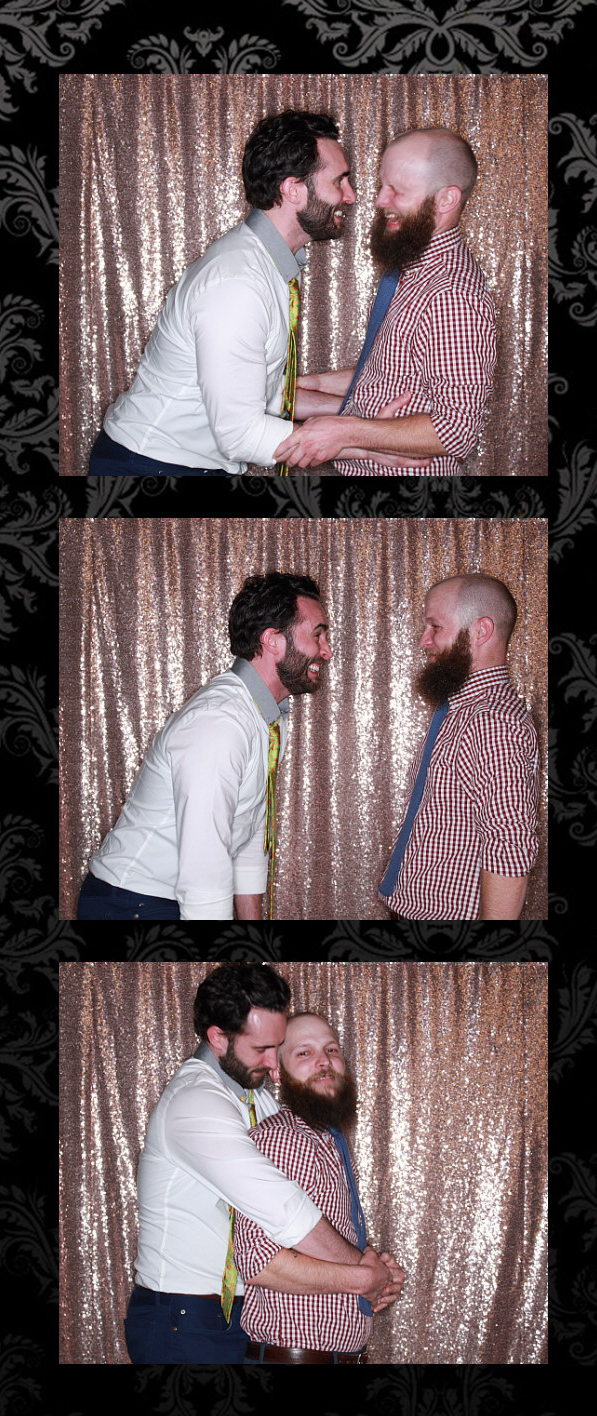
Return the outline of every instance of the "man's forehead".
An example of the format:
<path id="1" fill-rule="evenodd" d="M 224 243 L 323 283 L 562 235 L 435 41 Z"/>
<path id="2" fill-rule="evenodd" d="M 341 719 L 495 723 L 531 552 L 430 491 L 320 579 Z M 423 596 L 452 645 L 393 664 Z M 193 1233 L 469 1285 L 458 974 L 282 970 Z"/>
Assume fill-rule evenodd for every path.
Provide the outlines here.
<path id="1" fill-rule="evenodd" d="M 262 1041 L 271 1035 L 278 1046 L 284 1038 L 286 1031 L 286 1014 L 253 1007 L 249 1012 L 245 1020 L 241 1033 L 251 1039 Z"/>
<path id="2" fill-rule="evenodd" d="M 319 169 L 327 171 L 331 168 L 336 168 L 336 175 L 349 171 L 349 163 L 342 147 L 338 141 L 332 138 L 319 137 L 316 142 L 321 165 Z"/>
<path id="3" fill-rule="evenodd" d="M 291 1051 L 307 1042 L 321 1041 L 324 1037 L 336 1042 L 338 1041 L 333 1029 L 325 1020 L 315 1017 L 307 1017 L 289 1021 L 286 1036 L 286 1050 Z"/>
<path id="4" fill-rule="evenodd" d="M 453 585 L 439 585 L 431 589 L 427 594 L 425 601 L 425 613 L 440 612 L 445 613 L 451 611 L 455 602 L 456 594 L 456 587 Z"/>
<path id="5" fill-rule="evenodd" d="M 425 164 L 425 149 L 423 144 L 418 141 L 418 134 L 390 145 L 383 154 L 380 166 L 380 170 L 385 176 L 398 175 L 405 177 L 419 177 Z"/>
<path id="6" fill-rule="evenodd" d="M 321 602 L 308 597 L 299 595 L 297 598 L 297 608 L 300 623 L 306 622 L 312 627 L 318 625 L 327 628 L 328 626 L 325 620 L 325 613 Z"/>

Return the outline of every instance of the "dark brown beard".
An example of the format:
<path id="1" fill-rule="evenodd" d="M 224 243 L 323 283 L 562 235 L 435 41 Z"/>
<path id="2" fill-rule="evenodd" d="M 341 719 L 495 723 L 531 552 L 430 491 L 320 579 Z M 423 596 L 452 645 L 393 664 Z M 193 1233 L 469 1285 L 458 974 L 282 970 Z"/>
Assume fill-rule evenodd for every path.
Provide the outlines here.
<path id="1" fill-rule="evenodd" d="M 428 246 L 434 233 L 435 225 L 435 197 L 427 196 L 417 210 L 402 218 L 400 229 L 395 232 L 387 232 L 385 214 L 382 210 L 377 210 L 371 227 L 370 246 L 374 260 L 385 270 L 397 268 L 401 270 L 415 263 L 421 258 Z"/>
<path id="2" fill-rule="evenodd" d="M 315 191 L 312 177 L 307 177 L 306 182 L 309 197 L 307 205 L 302 212 L 298 213 L 298 222 L 307 235 L 315 242 L 341 238 L 344 233 L 343 222 L 339 227 L 334 220 L 334 213 L 343 203 L 337 203 L 334 207 L 321 200 Z"/>
<path id="3" fill-rule="evenodd" d="M 351 1122 L 356 1116 L 356 1087 L 352 1076 L 347 1072 L 340 1079 L 342 1085 L 337 1091 L 334 1097 L 319 1095 L 307 1084 L 298 1082 L 288 1074 L 280 1063 L 280 1099 L 291 1110 L 315 1130 L 324 1130 L 331 1126 L 341 1128 Z"/>
<path id="4" fill-rule="evenodd" d="M 255 1072 L 240 1061 L 236 1055 L 234 1045 L 234 1038 L 229 1038 L 227 1052 L 217 1059 L 222 1070 L 246 1090 L 251 1090 L 263 1085 L 267 1072 L 260 1074 Z"/>
<path id="5" fill-rule="evenodd" d="M 415 689 L 422 698 L 433 707 L 437 707 L 450 696 L 456 693 L 463 687 L 471 672 L 472 662 L 469 629 L 461 629 L 450 647 L 439 654 L 434 662 L 428 662 L 415 679 Z"/>
<path id="6" fill-rule="evenodd" d="M 288 694 L 295 695 L 316 693 L 320 685 L 321 673 L 324 661 L 320 661 L 320 677 L 312 681 L 308 676 L 308 669 L 311 663 L 317 662 L 317 655 L 310 658 L 301 654 L 295 646 L 293 630 L 290 625 L 286 632 L 286 651 L 284 657 L 277 665 L 278 676 Z"/>

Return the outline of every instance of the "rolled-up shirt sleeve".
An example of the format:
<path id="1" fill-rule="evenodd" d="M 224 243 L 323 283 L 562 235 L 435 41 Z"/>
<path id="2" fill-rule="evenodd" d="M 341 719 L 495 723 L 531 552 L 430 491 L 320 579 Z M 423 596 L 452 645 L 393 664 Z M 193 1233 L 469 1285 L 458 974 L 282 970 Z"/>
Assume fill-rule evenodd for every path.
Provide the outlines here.
<path id="1" fill-rule="evenodd" d="M 482 424 L 484 410 L 492 385 L 496 357 L 495 320 L 491 298 L 446 288 L 435 296 L 417 332 L 417 342 L 423 345 L 422 372 L 423 386 L 430 400 L 429 415 L 436 433 L 447 453 L 460 459 L 469 455 L 476 445 Z"/>
<path id="2" fill-rule="evenodd" d="M 475 810 L 475 821 L 481 842 L 481 868 L 489 872 L 506 877 L 524 877 L 535 864 L 538 852 L 537 820 L 538 804 L 539 755 L 536 734 L 532 722 L 513 723 L 511 717 L 494 712 L 477 715 L 475 724 L 478 795 Z"/>
<path id="3" fill-rule="evenodd" d="M 263 838 L 254 833 L 233 861 L 231 853 L 234 821 L 243 779 L 247 772 L 254 748 L 250 737 L 242 723 L 219 711 L 201 711 L 199 732 L 195 715 L 189 716 L 169 747 L 175 809 L 179 866 L 176 894 L 182 919 L 231 919 L 234 893 L 263 893 L 267 880 L 267 860 L 263 852 Z"/>
<path id="4" fill-rule="evenodd" d="M 306 1237 L 321 1219 L 321 1212 L 299 1185 L 285 1176 L 252 1142 L 234 1101 L 223 1100 L 221 1088 L 202 1085 L 200 1098 L 196 1089 L 182 1089 L 175 1094 L 167 1110 L 164 1122 L 163 1143 L 172 1162 L 191 1176 L 196 1175 L 218 1197 L 253 1220 L 278 1247 L 292 1247 Z"/>
<path id="5" fill-rule="evenodd" d="M 276 377 L 275 364 L 270 370 L 270 386 L 273 379 L 274 390 L 268 399 L 268 358 L 272 341 L 271 316 L 272 294 L 248 278 L 239 275 L 216 281 L 200 291 L 191 314 L 191 324 L 195 340 L 198 377 L 207 417 L 215 440 L 224 457 L 230 461 L 250 462 L 262 466 L 273 465 L 276 446 L 293 431 L 293 423 L 279 417 L 284 379 L 284 360 Z"/>

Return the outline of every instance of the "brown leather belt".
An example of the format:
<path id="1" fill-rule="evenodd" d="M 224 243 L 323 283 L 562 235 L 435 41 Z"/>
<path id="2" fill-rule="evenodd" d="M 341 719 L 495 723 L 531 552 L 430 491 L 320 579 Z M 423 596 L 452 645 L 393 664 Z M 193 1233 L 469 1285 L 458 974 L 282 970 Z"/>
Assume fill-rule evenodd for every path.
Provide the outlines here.
<path id="1" fill-rule="evenodd" d="M 249 1342 L 246 1353 L 247 1357 L 258 1362 L 271 1363 L 298 1364 L 310 1363 L 327 1364 L 333 1364 L 335 1360 L 334 1353 L 315 1350 L 278 1347 L 265 1345 L 262 1356 L 262 1343 Z M 345 1354 L 339 1353 L 336 1358 L 339 1364 L 344 1363 L 363 1364 L 367 1362 L 367 1354 L 365 1350 L 359 1353 Z"/>
<path id="2" fill-rule="evenodd" d="M 158 1300 L 164 1299 L 167 1302 L 170 1298 L 171 1294 L 161 1294 L 155 1290 L 148 1289 L 146 1286 L 136 1282 L 135 1287 L 143 1289 L 145 1291 L 153 1293 Z M 200 1294 L 188 1294 L 187 1297 L 196 1297 L 215 1301 L 220 1304 L 221 1302 L 221 1294 L 208 1294 L 202 1293 Z M 234 1305 L 242 1301 L 242 1297 L 236 1297 L 232 1300 Z"/>

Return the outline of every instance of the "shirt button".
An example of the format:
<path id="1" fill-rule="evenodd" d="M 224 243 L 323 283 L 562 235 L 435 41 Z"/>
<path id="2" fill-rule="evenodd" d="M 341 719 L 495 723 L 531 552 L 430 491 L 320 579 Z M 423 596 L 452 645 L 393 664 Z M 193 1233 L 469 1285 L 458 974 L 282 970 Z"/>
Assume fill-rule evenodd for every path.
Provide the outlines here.
<path id="1" fill-rule="evenodd" d="M 134 920 L 139 918 L 139 914 L 137 913 L 133 915 Z"/>
<path id="2" fill-rule="evenodd" d="M 175 1332 L 177 1331 L 177 1327 L 175 1326 L 173 1326 L 172 1329 L 173 1332 Z"/>
<path id="3" fill-rule="evenodd" d="M 181 1315 L 185 1315 L 186 1314 L 186 1310 L 184 1309 L 180 1309 Z"/>

